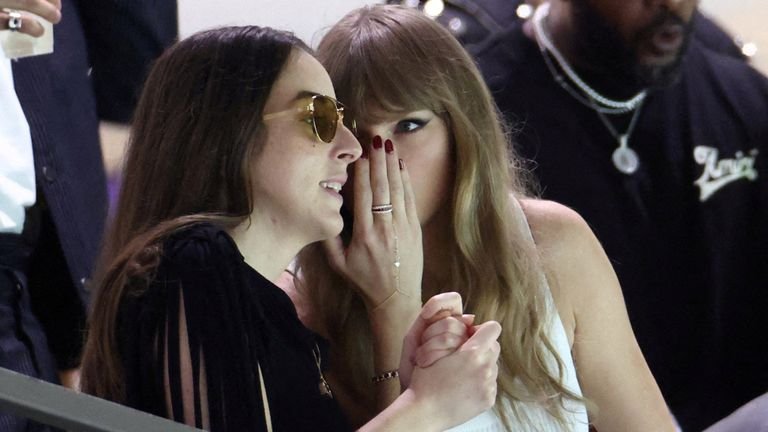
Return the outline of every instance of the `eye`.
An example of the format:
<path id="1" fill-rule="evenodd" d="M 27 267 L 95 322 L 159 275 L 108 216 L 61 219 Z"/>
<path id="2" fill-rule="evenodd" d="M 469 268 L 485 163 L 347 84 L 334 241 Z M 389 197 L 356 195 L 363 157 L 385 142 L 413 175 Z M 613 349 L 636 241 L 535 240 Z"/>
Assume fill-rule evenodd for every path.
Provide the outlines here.
<path id="1" fill-rule="evenodd" d="M 400 121 L 396 124 L 394 132 L 397 133 L 411 133 L 417 131 L 422 128 L 429 123 L 429 120 L 420 119 L 414 118 L 406 119 Z"/>

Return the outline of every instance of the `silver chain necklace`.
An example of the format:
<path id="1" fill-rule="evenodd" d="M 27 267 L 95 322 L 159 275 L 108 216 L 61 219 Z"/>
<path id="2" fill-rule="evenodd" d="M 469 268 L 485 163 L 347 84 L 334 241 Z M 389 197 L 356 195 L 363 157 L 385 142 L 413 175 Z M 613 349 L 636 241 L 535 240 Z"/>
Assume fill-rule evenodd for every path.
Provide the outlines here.
<path id="1" fill-rule="evenodd" d="M 609 113 L 625 113 L 634 110 L 645 98 L 647 94 L 646 90 L 641 91 L 631 98 L 623 101 L 610 99 L 600 94 L 580 78 L 557 48 L 551 40 L 544 27 L 543 21 L 548 17 L 550 9 L 550 2 L 545 2 L 537 7 L 533 19 L 534 28 L 540 49 L 543 53 L 548 52 L 554 57 L 558 64 L 572 82 L 586 95 L 597 103 L 601 111 Z M 561 79 L 562 85 L 568 85 L 565 81 Z"/>
<path id="2" fill-rule="evenodd" d="M 617 141 L 619 145 L 612 153 L 612 160 L 616 168 L 621 172 L 628 175 L 634 174 L 638 170 L 640 163 L 639 157 L 636 151 L 629 147 L 629 140 L 633 131 L 640 113 L 642 105 L 642 100 L 635 110 L 631 119 L 628 127 L 624 134 L 619 134 L 615 127 L 608 118 L 606 114 L 600 111 L 594 106 L 597 115 L 612 135 Z"/>
<path id="3" fill-rule="evenodd" d="M 612 160 L 615 167 L 621 172 L 628 175 L 635 173 L 639 167 L 640 163 L 639 157 L 636 151 L 629 147 L 629 140 L 634 129 L 641 110 L 642 105 L 647 95 L 647 91 L 643 90 L 628 100 L 618 101 L 604 97 L 580 78 L 552 42 L 544 28 L 543 21 L 549 15 L 550 3 L 545 1 L 536 9 L 533 19 L 534 29 L 537 41 L 546 65 L 556 82 L 567 92 L 582 104 L 594 110 L 602 122 L 619 145 L 612 153 Z M 624 134 L 619 134 L 607 116 L 625 114 L 634 111 L 629 126 Z M 550 54 L 569 78 L 585 95 L 581 94 L 573 88 L 555 68 L 550 58 Z"/>

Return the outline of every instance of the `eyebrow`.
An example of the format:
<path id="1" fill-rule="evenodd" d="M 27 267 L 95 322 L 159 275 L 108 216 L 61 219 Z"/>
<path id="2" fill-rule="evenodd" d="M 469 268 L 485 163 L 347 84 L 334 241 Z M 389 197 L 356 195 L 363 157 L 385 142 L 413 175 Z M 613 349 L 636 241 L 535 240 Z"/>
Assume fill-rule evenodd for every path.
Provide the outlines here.
<path id="1" fill-rule="evenodd" d="M 320 93 L 315 92 L 307 90 L 300 90 L 294 98 L 293 101 L 297 101 L 302 99 L 309 98 L 320 95 Z"/>

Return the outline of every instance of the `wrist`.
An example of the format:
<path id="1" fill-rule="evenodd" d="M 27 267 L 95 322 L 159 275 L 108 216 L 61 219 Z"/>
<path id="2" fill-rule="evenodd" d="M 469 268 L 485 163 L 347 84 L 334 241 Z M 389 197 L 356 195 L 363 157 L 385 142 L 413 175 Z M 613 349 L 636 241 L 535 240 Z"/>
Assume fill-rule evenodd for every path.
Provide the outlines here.
<path id="1" fill-rule="evenodd" d="M 379 415 L 359 430 L 361 432 L 379 431 L 400 430 L 415 430 L 427 432 L 436 432 L 446 429 L 440 426 L 440 417 L 433 404 L 427 399 L 418 397 L 416 393 L 407 389 L 403 394 L 399 395 L 395 401 L 390 405 Z"/>
<path id="2" fill-rule="evenodd" d="M 393 369 L 398 367 L 399 361 L 399 356 L 402 349 L 404 339 L 406 335 L 421 311 L 421 307 L 420 302 L 401 302 L 397 305 L 391 305 L 391 307 L 381 308 L 375 311 L 369 311 L 368 315 L 374 342 L 374 350 L 381 354 L 391 354 L 395 362 L 391 364 L 384 365 L 376 371 L 381 372 L 387 369 Z"/>
<path id="3" fill-rule="evenodd" d="M 378 305 L 372 306 L 366 303 L 366 309 L 369 319 L 376 332 L 376 324 L 386 328 L 395 325 L 399 325 L 408 329 L 421 311 L 422 305 L 420 296 L 407 296 L 399 291 L 395 291 Z"/>

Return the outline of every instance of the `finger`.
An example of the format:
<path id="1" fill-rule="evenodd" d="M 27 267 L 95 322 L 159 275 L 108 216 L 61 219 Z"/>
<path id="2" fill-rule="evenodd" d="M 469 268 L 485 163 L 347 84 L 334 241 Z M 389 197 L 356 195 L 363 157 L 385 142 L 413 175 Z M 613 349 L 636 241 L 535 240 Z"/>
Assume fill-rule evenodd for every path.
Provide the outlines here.
<path id="1" fill-rule="evenodd" d="M 436 314 L 441 312 L 445 313 L 448 312 L 448 315 L 460 315 L 463 310 L 462 300 L 460 294 L 455 292 L 447 292 L 438 294 L 428 299 L 424 305 L 420 314 L 420 318 L 426 321 L 431 320 Z"/>
<path id="2" fill-rule="evenodd" d="M 405 209 L 409 222 L 413 224 L 420 224 L 417 210 L 415 197 L 411 183 L 408 169 L 403 159 L 398 160 L 398 165 L 402 167 L 400 174 L 403 190 L 404 209 Z"/>
<path id="3" fill-rule="evenodd" d="M 408 361 L 413 362 L 415 358 L 415 353 L 421 339 L 421 336 L 425 329 L 431 324 L 431 320 L 441 309 L 450 311 L 451 315 L 455 314 L 457 315 L 461 313 L 462 306 L 461 297 L 457 292 L 449 292 L 439 294 L 432 297 L 425 303 L 420 314 L 414 321 L 404 339 L 404 352 L 410 352 Z"/>
<path id="4" fill-rule="evenodd" d="M 467 339 L 466 335 L 447 332 L 435 336 L 427 340 L 418 348 L 416 352 L 425 352 L 443 350 L 457 350 Z"/>
<path id="5" fill-rule="evenodd" d="M 384 146 L 390 197 L 393 207 L 393 215 L 396 223 L 409 223 L 405 206 L 402 178 L 399 163 L 398 153 L 392 140 L 386 139 Z"/>
<path id="6" fill-rule="evenodd" d="M 62 4 L 61 5 L 61 0 L 47 0 L 48 2 L 49 3 L 53 5 L 56 9 L 61 10 Z"/>
<path id="7" fill-rule="evenodd" d="M 459 319 L 468 327 L 468 331 L 472 329 L 470 328 L 473 327 L 475 316 L 474 314 L 463 314 Z"/>
<path id="8" fill-rule="evenodd" d="M 417 350 L 415 362 L 417 366 L 421 368 L 425 368 L 430 366 L 439 360 L 455 352 L 455 348 L 451 349 L 439 350 L 423 350 L 421 349 Z"/>
<path id="9" fill-rule="evenodd" d="M 382 138 L 378 135 L 373 138 L 370 155 L 370 184 L 372 195 L 372 202 L 374 206 L 391 204 L 391 199 L 390 194 L 386 163 L 386 155 Z M 390 213 L 377 213 L 374 220 L 391 220 L 392 214 Z"/>
<path id="10" fill-rule="evenodd" d="M 61 5 L 60 0 L 51 1 L 41 0 L 10 0 L 3 3 L 3 8 L 13 10 L 19 10 L 23 12 L 28 12 L 36 15 L 52 23 L 58 23 L 61 19 Z M 28 20 L 35 19 L 28 15 L 24 18 Z"/>
<path id="11" fill-rule="evenodd" d="M 354 215 L 353 234 L 369 229 L 372 223 L 372 215 L 371 211 L 372 201 L 370 179 L 370 159 L 359 158 L 354 164 L 354 182 L 353 186 L 354 198 Z"/>
<path id="12" fill-rule="evenodd" d="M 21 17 L 21 27 L 15 31 L 31 36 L 38 37 L 44 35 L 44 27 L 32 16 L 23 12 L 19 12 Z M 9 12 L 0 11 L 0 30 L 9 30 L 11 17 Z"/>
<path id="13" fill-rule="evenodd" d="M 494 341 L 494 342 L 491 346 L 491 352 L 497 357 L 498 357 L 501 351 L 500 344 L 498 341 Z"/>
<path id="14" fill-rule="evenodd" d="M 343 242 L 340 236 L 324 241 L 323 244 L 329 262 L 332 268 L 344 274 L 343 270 L 346 266 L 346 257 Z"/>
<path id="15" fill-rule="evenodd" d="M 422 334 L 421 339 L 421 343 L 424 344 L 430 339 L 446 333 L 453 334 L 463 338 L 462 343 L 468 338 L 467 333 L 467 325 L 458 317 L 447 317 L 428 326 Z"/>
<path id="16" fill-rule="evenodd" d="M 502 328 L 498 322 L 494 321 L 488 321 L 476 327 L 474 334 L 461 346 L 460 350 L 466 350 L 490 348 L 491 344 L 497 340 L 501 333 Z"/>

